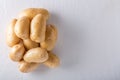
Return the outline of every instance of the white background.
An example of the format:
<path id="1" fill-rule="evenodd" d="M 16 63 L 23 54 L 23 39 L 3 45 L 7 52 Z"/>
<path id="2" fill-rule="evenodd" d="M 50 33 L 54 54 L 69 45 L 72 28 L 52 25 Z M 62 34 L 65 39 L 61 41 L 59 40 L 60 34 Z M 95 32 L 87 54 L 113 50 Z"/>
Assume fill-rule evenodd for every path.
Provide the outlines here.
<path id="1" fill-rule="evenodd" d="M 120 80 L 120 0 L 0 0 L 0 80 Z M 51 15 L 49 20 L 48 23 L 51 23 L 56 25 L 58 29 L 59 33 L 59 35 L 56 47 L 55 46 L 54 52 L 59 56 L 61 60 L 61 66 L 55 69 L 50 69 L 42 65 L 35 71 L 31 73 L 24 74 L 18 71 L 17 64 L 17 63 L 11 61 L 8 57 L 9 51 L 10 51 L 6 44 L 5 39 L 5 32 L 7 24 L 9 23 L 11 19 L 17 17 L 17 14 L 22 10 L 31 7 L 42 7 L 48 9 Z"/>

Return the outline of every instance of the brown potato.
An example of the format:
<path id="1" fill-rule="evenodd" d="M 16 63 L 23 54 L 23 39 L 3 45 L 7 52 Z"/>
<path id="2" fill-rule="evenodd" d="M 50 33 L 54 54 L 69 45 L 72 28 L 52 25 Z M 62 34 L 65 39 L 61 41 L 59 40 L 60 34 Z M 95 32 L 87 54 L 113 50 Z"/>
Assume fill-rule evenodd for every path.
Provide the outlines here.
<path id="1" fill-rule="evenodd" d="M 41 47 L 47 49 L 49 51 L 53 49 L 55 45 L 57 38 L 57 29 L 52 25 L 47 25 L 46 30 L 45 41 L 41 42 Z"/>
<path id="2" fill-rule="evenodd" d="M 39 14 L 37 15 L 32 19 L 31 24 L 30 31 L 31 29 L 30 34 L 30 36 L 31 40 L 39 43 L 44 41 L 45 39 L 46 23 L 46 20 L 43 15 Z"/>
<path id="3" fill-rule="evenodd" d="M 36 69 L 39 65 L 38 63 L 28 63 L 23 60 L 19 62 L 19 66 L 18 67 L 21 72 L 26 73 L 31 72 Z"/>
<path id="4" fill-rule="evenodd" d="M 20 18 L 19 18 L 17 22 L 16 23 L 15 28 L 15 32 L 18 37 L 22 39 L 29 39 L 29 36 L 30 32 L 29 34 L 30 28 L 30 19 L 28 17 L 24 16 Z"/>
<path id="5" fill-rule="evenodd" d="M 24 60 L 27 62 L 32 63 L 30 62 L 40 63 L 45 62 L 48 58 L 48 54 L 46 50 L 39 47 L 35 48 L 28 50 L 24 56 Z"/>
<path id="6" fill-rule="evenodd" d="M 27 39 L 23 40 L 24 45 L 27 50 L 34 48 L 39 47 L 39 43 L 37 43 L 35 42 L 30 39 Z"/>
<path id="7" fill-rule="evenodd" d="M 59 58 L 54 54 L 51 52 L 48 53 L 49 57 L 48 60 L 43 63 L 45 65 L 49 67 L 50 68 L 54 68 L 59 66 L 60 62 Z"/>
<path id="8" fill-rule="evenodd" d="M 17 19 L 13 19 L 8 26 L 7 29 L 6 41 L 7 45 L 11 47 L 18 43 L 19 43 L 20 40 L 16 35 L 14 31 L 14 29 Z"/>
<path id="9" fill-rule="evenodd" d="M 45 17 L 47 20 L 49 16 L 49 12 L 45 9 L 41 8 L 29 8 L 24 10 L 19 14 L 19 18 L 24 17 L 22 16 L 26 16 L 29 17 L 32 21 L 32 18 L 36 16 L 37 14 L 41 14 L 45 16 Z"/>
<path id="10" fill-rule="evenodd" d="M 18 61 L 19 61 L 23 58 L 25 51 L 25 49 L 22 42 L 21 42 L 18 44 L 14 45 L 11 49 L 11 51 L 9 55 L 10 59 L 17 62 Z"/>

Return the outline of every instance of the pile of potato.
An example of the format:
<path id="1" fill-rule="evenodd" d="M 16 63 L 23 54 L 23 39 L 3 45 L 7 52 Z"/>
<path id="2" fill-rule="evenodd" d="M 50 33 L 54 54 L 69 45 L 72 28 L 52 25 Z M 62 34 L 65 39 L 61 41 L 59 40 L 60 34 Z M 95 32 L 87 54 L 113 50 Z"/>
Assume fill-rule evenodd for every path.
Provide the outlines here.
<path id="1" fill-rule="evenodd" d="M 48 24 L 46 24 L 46 20 L 47 21 L 49 17 L 49 13 L 46 9 L 40 8 L 29 8 L 24 10 L 19 14 L 19 15 L 17 19 L 13 19 L 8 26 L 7 30 L 7 34 L 6 41 L 8 46 L 11 47 L 11 50 L 9 55 L 10 59 L 14 61 L 19 63 L 19 67 L 18 67 L 20 71 L 25 73 L 30 72 L 36 69 L 39 65 L 39 64 L 43 64 L 51 68 L 54 68 L 58 66 L 60 62 L 58 57 L 50 51 L 54 48 L 57 38 L 57 30 L 54 25 Z"/>

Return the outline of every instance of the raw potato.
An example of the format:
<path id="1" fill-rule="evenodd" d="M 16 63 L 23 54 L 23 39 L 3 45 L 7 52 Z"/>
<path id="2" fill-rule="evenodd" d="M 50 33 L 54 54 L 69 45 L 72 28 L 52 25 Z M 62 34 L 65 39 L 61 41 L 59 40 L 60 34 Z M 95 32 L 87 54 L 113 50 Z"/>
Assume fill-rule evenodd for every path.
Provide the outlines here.
<path id="1" fill-rule="evenodd" d="M 31 72 L 36 69 L 39 65 L 38 63 L 28 63 L 23 60 L 19 62 L 19 66 L 18 67 L 21 72 L 26 73 Z"/>
<path id="2" fill-rule="evenodd" d="M 47 25 L 46 30 L 45 41 L 43 42 L 41 42 L 41 47 L 47 49 L 49 51 L 53 49 L 55 45 L 57 38 L 57 29 L 52 25 Z"/>
<path id="3" fill-rule="evenodd" d="M 40 63 L 45 62 L 48 58 L 48 54 L 46 50 L 39 47 L 37 48 L 35 48 L 28 50 L 24 56 L 24 60 L 27 62 L 32 63 L 30 62 Z"/>
<path id="4" fill-rule="evenodd" d="M 25 52 L 25 49 L 22 42 L 21 42 L 18 44 L 14 45 L 11 49 L 11 51 L 9 55 L 10 59 L 17 62 L 21 60 L 22 59 Z"/>
<path id="5" fill-rule="evenodd" d="M 20 18 L 24 16 L 25 16 L 29 17 L 32 21 L 32 18 L 36 16 L 37 14 L 41 14 L 45 16 L 47 20 L 49 16 L 49 12 L 45 9 L 41 8 L 29 8 L 24 10 L 19 14 L 19 18 Z"/>
<path id="6" fill-rule="evenodd" d="M 54 68 L 58 66 L 59 66 L 60 62 L 59 58 L 54 54 L 50 51 L 55 47 L 55 44 L 57 40 L 57 30 L 54 25 L 49 24 L 48 26 L 46 23 L 49 17 L 49 13 L 46 9 L 42 8 L 29 8 L 24 10 L 18 15 L 17 19 L 13 19 L 9 25 L 8 28 L 7 33 L 7 37 L 6 41 L 9 47 L 10 45 L 11 49 L 9 56 L 11 60 L 19 63 L 19 65 L 18 67 L 21 72 L 26 73 L 31 72 L 37 68 L 41 63 L 49 67 L 50 68 Z"/>
<path id="7" fill-rule="evenodd" d="M 30 39 L 27 39 L 23 40 L 24 45 L 27 50 L 34 48 L 39 47 L 39 43 L 37 43 L 35 42 Z"/>
<path id="8" fill-rule="evenodd" d="M 17 22 L 16 23 L 15 28 L 15 32 L 18 37 L 22 39 L 28 39 L 29 37 L 30 32 L 29 34 L 30 28 L 30 19 L 28 17 L 24 16 L 20 18 L 19 18 Z"/>
<path id="9" fill-rule="evenodd" d="M 48 60 L 43 63 L 45 65 L 49 67 L 50 68 L 54 68 L 59 66 L 60 62 L 59 58 L 54 54 L 51 52 L 47 53 L 49 54 L 49 56 Z"/>
<path id="10" fill-rule="evenodd" d="M 14 31 L 14 29 L 17 19 L 13 19 L 8 26 L 7 31 L 6 39 L 7 45 L 11 47 L 18 43 L 19 43 L 20 40 L 16 35 Z"/>
<path id="11" fill-rule="evenodd" d="M 30 31 L 31 29 L 30 33 L 30 36 L 31 40 L 39 43 L 44 41 L 45 39 L 46 23 L 46 20 L 44 16 L 41 14 L 36 15 L 33 19 L 32 18 L 31 25 L 30 29 L 31 27 Z"/>

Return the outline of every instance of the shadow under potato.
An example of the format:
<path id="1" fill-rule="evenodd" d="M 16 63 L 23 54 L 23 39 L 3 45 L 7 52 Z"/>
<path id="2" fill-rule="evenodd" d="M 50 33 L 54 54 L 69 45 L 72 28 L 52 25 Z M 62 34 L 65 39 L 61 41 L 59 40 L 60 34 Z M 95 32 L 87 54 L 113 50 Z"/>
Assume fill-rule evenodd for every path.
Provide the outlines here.
<path id="1" fill-rule="evenodd" d="M 31 73 L 32 74 L 37 75 L 35 76 L 45 74 L 48 72 L 49 72 L 50 68 L 49 68 L 46 66 L 42 64 L 40 64 L 38 68 L 36 70 Z"/>
<path id="2" fill-rule="evenodd" d="M 54 52 L 58 53 L 61 61 L 61 67 L 63 68 L 67 68 L 65 69 L 70 68 L 76 66 L 78 63 L 79 65 L 79 63 L 81 56 L 80 57 L 81 52 L 77 50 L 83 49 L 81 48 L 82 46 L 82 42 L 81 44 L 82 38 L 81 34 L 77 34 L 77 31 L 81 31 L 82 30 L 77 30 L 73 28 L 71 29 L 70 30 L 71 27 L 69 26 L 73 26 L 73 27 L 76 25 L 66 24 L 64 22 L 64 26 L 62 27 L 64 32 L 63 33 L 62 37 L 63 36 L 59 41 L 58 44 L 58 49 L 54 49 L 57 50 Z M 59 44 L 59 43 L 62 43 L 60 47 Z M 80 39 L 81 37 L 81 41 Z M 62 39 L 64 40 L 61 40 Z M 61 41 L 63 42 L 60 42 Z M 79 46 L 81 47 L 78 47 Z"/>

